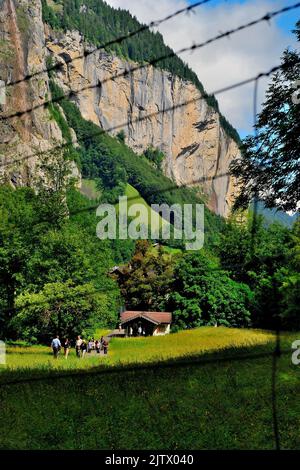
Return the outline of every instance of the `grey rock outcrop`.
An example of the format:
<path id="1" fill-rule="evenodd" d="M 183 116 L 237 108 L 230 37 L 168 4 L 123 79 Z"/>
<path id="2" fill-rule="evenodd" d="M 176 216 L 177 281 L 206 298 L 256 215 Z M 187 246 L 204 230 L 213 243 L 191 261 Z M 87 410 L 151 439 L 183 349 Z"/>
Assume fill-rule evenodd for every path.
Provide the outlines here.
<path id="1" fill-rule="evenodd" d="M 54 63 L 60 63 L 60 67 L 54 73 L 55 80 L 77 105 L 85 118 L 114 134 L 123 129 L 126 136 L 126 142 L 136 153 L 141 153 L 150 146 L 161 149 L 165 155 L 163 166 L 164 172 L 178 184 L 198 187 L 206 196 L 209 207 L 218 214 L 225 216 L 229 214 L 235 190 L 232 178 L 227 175 L 230 162 L 240 156 L 236 142 L 227 135 L 220 123 L 220 115 L 210 107 L 193 84 L 154 67 L 145 67 L 132 74 L 113 78 L 134 65 L 101 50 L 85 56 L 84 51 L 93 51 L 93 46 L 85 44 L 81 35 L 76 31 L 64 33 L 53 32 L 42 21 L 41 0 L 0 0 L 0 80 L 6 81 L 6 103 L 0 110 L 0 117 L 34 108 L 31 112 L 0 121 L 0 163 L 0 175 L 16 184 L 30 184 L 30 176 L 34 173 L 37 161 L 42 158 L 42 152 L 49 149 L 57 142 L 63 142 L 61 131 L 43 104 L 50 97 L 48 73 L 39 73 L 29 80 L 21 81 L 30 74 L 45 70 L 47 56 L 51 56 Z M 21 82 L 13 86 L 8 85 L 17 81 Z M 14 165 L 11 160 L 19 160 Z"/>

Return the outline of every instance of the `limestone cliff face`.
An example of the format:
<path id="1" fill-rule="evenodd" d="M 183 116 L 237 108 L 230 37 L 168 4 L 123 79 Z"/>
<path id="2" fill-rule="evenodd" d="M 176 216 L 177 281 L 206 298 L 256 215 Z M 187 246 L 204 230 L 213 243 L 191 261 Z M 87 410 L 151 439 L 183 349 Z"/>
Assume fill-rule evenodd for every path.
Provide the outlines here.
<path id="1" fill-rule="evenodd" d="M 35 175 L 37 163 L 43 159 L 43 152 L 63 141 L 61 132 L 55 121 L 51 118 L 47 109 L 42 105 L 50 96 L 47 73 L 39 73 L 29 80 L 23 80 L 26 76 L 45 70 L 46 51 L 45 44 L 44 26 L 42 21 L 40 0 L 0 0 L 0 78 L 5 84 L 5 100 L 0 107 L 0 180 L 10 182 L 14 185 L 30 185 Z M 30 108 L 36 108 L 32 112 L 22 113 Z M 19 112 L 19 116 L 9 117 Z"/>
<path id="2" fill-rule="evenodd" d="M 209 206 L 218 214 L 228 215 L 232 202 L 233 182 L 226 174 L 231 161 L 239 156 L 239 150 L 235 142 L 227 136 L 220 124 L 220 117 L 201 97 L 199 90 L 192 84 L 153 67 L 147 67 L 132 74 L 117 78 L 111 76 L 124 72 L 133 64 L 100 50 L 88 55 L 83 54 L 94 49 L 85 43 L 78 32 L 55 33 L 42 23 L 40 0 L 0 0 L 0 41 L 4 41 L 7 57 L 4 61 L 0 51 L 0 79 L 10 82 L 18 80 L 27 74 L 44 69 L 47 55 L 52 56 L 53 62 L 62 65 L 55 71 L 55 80 L 64 90 L 79 107 L 83 116 L 115 135 L 122 129 L 126 132 L 126 143 L 139 154 L 150 146 L 161 149 L 165 153 L 164 173 L 180 185 L 198 186 L 207 196 Z M 7 159 L 10 155 L 34 153 L 36 148 L 42 150 L 51 147 L 54 141 L 62 141 L 61 133 L 55 122 L 51 120 L 45 107 L 39 107 L 32 113 L 0 123 L 0 153 Z M 12 87 L 3 114 L 23 110 L 40 104 L 50 96 L 47 73 L 42 73 L 28 81 Z M 23 182 L 26 175 L 34 170 L 34 159 L 27 160 L 18 170 L 18 179 Z M 186 101 L 189 105 L 176 107 Z"/>
<path id="3" fill-rule="evenodd" d="M 116 135 L 122 128 L 125 132 L 127 144 L 139 154 L 150 146 L 161 149 L 165 153 L 164 172 L 180 185 L 201 186 L 208 199 L 208 206 L 217 213 L 227 217 L 232 203 L 233 181 L 227 174 L 230 162 L 240 154 L 237 144 L 228 137 L 220 125 L 220 117 L 201 97 L 199 90 L 192 84 L 173 76 L 169 73 L 152 67 L 146 67 L 130 75 L 113 78 L 113 75 L 119 75 L 134 65 L 102 51 L 96 51 L 90 55 L 85 56 L 84 51 L 89 50 L 84 44 L 79 32 L 71 32 L 64 35 L 48 31 L 46 42 L 48 50 L 62 65 L 57 76 L 58 84 L 68 93 L 73 90 L 72 98 L 80 108 L 83 117 Z M 187 101 L 188 105 L 175 107 Z"/>

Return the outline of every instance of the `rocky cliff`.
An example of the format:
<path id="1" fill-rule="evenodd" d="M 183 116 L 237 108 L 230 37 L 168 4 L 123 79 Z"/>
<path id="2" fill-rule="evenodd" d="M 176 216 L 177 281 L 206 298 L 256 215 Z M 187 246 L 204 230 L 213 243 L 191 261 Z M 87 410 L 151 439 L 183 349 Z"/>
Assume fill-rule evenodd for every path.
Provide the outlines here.
<path id="1" fill-rule="evenodd" d="M 218 214 L 227 216 L 231 207 L 233 192 L 233 181 L 227 174 L 230 162 L 239 156 L 238 146 L 225 132 L 221 126 L 219 114 L 207 105 L 194 85 L 159 69 L 146 67 L 134 73 L 112 79 L 113 74 L 121 74 L 133 64 L 100 50 L 86 56 L 85 51 L 91 51 L 91 46 L 86 45 L 78 32 L 55 33 L 42 23 L 40 0 L 0 0 L 1 9 L 0 20 L 0 41 L 4 42 L 6 59 L 0 51 L 0 79 L 10 82 L 18 80 L 30 73 L 41 70 L 45 67 L 46 56 L 51 55 L 53 64 L 60 63 L 60 67 L 55 72 L 55 79 L 61 87 L 79 107 L 83 116 L 116 135 L 123 127 L 126 137 L 126 143 L 139 154 L 150 146 L 159 148 L 165 153 L 164 172 L 180 185 L 200 186 L 207 196 L 209 206 Z M 49 148 L 53 141 L 62 141 L 61 132 L 44 107 L 38 107 L 35 111 L 0 123 L 1 128 L 2 154 L 29 153 L 36 149 Z M 7 98 L 4 114 L 38 105 L 49 96 L 48 74 L 42 73 L 27 81 L 8 88 L 11 93 Z M 26 163 L 27 173 L 33 170 L 29 159 Z M 189 102 L 186 106 L 175 107 L 184 102 Z M 24 176 L 25 168 L 23 164 L 20 174 Z"/>
<path id="2" fill-rule="evenodd" d="M 0 169 L 2 176 L 18 185 L 26 184 L 33 174 L 36 162 L 38 157 L 26 158 L 40 151 L 43 152 L 51 147 L 51 140 L 62 141 L 61 133 L 55 121 L 51 120 L 47 110 L 43 107 L 38 107 L 32 112 L 9 118 L 13 114 L 18 111 L 22 112 L 43 103 L 49 94 L 47 73 L 42 73 L 31 79 L 23 81 L 24 77 L 37 71 L 45 69 L 45 59 L 46 55 L 44 29 L 41 17 L 41 5 L 39 0 L 28 1 L 24 0 L 1 0 L 0 5 L 0 79 L 6 83 L 5 91 L 6 95 L 5 103 L 2 104 L 0 126 L 0 144 L 1 164 Z"/>
<path id="3" fill-rule="evenodd" d="M 47 151 L 63 142 L 61 130 L 43 103 L 48 100 L 50 95 L 48 74 L 44 72 L 47 68 L 46 64 L 47 50 L 45 46 L 45 37 L 40 0 L 0 0 L 0 80 L 6 84 L 1 94 L 0 109 L 0 181 L 7 181 L 19 186 L 26 185 L 31 185 L 42 160 L 47 156 Z M 74 163 L 72 166 L 73 176 L 80 177 Z M 25 110 L 32 110 L 26 114 Z M 32 78 L 26 79 L 32 74 Z"/>

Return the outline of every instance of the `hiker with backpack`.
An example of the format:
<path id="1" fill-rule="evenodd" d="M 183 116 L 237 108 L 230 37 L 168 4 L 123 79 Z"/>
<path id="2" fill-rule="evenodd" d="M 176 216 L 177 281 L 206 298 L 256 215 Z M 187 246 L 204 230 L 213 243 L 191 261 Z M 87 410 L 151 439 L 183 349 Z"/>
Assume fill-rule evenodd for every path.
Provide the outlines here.
<path id="1" fill-rule="evenodd" d="M 61 343 L 58 335 L 56 335 L 56 337 L 52 340 L 51 345 L 51 346 L 53 353 L 54 359 L 57 359 L 59 352 L 61 348 Z"/>

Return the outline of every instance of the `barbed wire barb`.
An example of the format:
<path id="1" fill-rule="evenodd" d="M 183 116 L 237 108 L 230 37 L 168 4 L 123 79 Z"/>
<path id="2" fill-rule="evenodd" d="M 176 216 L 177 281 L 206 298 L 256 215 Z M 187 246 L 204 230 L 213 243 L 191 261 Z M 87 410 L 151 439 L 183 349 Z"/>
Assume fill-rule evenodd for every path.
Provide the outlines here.
<path id="1" fill-rule="evenodd" d="M 141 116 L 133 120 L 132 119 L 105 129 L 99 127 L 96 132 L 90 134 L 90 136 L 95 136 L 113 132 L 127 127 L 130 124 L 135 124 L 165 113 L 174 111 L 174 110 L 182 108 L 190 104 L 195 103 L 203 99 L 212 95 L 216 96 L 235 89 L 244 86 L 253 82 L 259 78 L 268 77 L 277 71 L 288 68 L 289 65 L 286 63 L 272 67 L 268 72 L 261 72 L 254 77 L 249 78 L 214 91 L 210 94 L 204 93 L 195 98 L 161 110 Z M 40 156 L 54 150 L 61 149 L 73 145 L 73 142 L 66 142 L 53 146 L 45 151 L 38 152 L 26 155 L 16 159 L 0 163 L 0 167 L 12 166 L 25 160 Z M 76 92 L 72 91 L 68 93 L 51 100 L 46 104 L 59 102 L 74 94 L 76 94 L 89 89 L 97 87 L 99 85 L 92 85 L 81 89 Z M 293 61 L 290 65 L 291 67 L 300 64 L 300 60 L 298 61 L 293 60 Z M 37 107 L 44 106 L 44 105 L 37 105 Z"/>
<path id="2" fill-rule="evenodd" d="M 180 9 L 162 18 L 157 20 L 153 20 L 149 23 L 142 26 L 136 30 L 125 34 L 102 44 L 98 47 L 95 47 L 92 51 L 84 50 L 83 54 L 79 54 L 75 57 L 66 59 L 66 64 L 70 64 L 74 61 L 82 59 L 87 57 L 102 49 L 105 49 L 115 44 L 119 44 L 125 41 L 154 27 L 158 27 L 162 24 L 180 15 L 189 10 L 195 13 L 195 9 L 214 0 L 203 0 L 190 5 L 185 8 Z M 31 73 L 26 75 L 22 78 L 6 84 L 8 86 L 13 86 L 33 78 L 44 73 L 48 73 L 62 67 L 62 63 L 57 63 L 42 69 L 42 70 Z M 0 84 L 0 89 L 5 86 L 5 85 Z"/>

